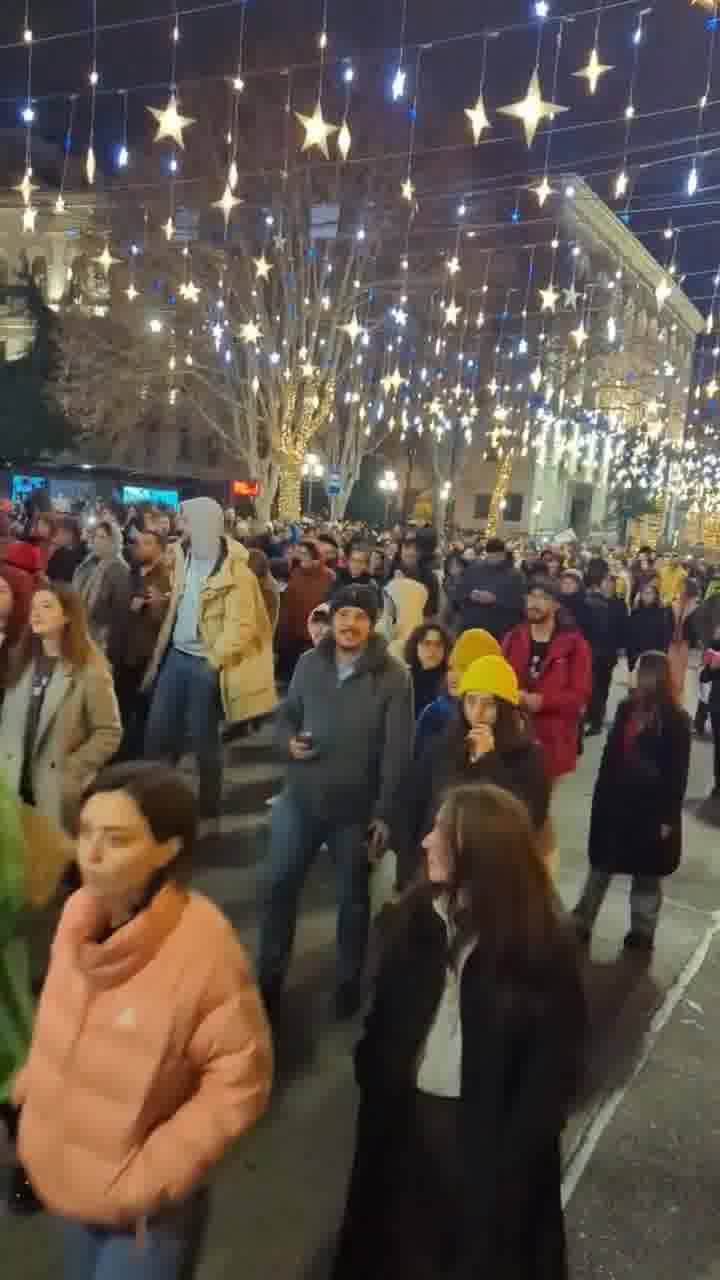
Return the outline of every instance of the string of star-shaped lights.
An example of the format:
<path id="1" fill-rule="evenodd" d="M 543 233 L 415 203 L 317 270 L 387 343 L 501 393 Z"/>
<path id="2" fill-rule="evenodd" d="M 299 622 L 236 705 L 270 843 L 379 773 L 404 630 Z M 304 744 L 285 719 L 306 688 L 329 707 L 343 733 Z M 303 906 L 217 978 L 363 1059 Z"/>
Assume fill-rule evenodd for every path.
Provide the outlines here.
<path id="1" fill-rule="evenodd" d="M 85 172 L 87 181 L 90 186 L 94 185 L 97 166 L 94 146 L 95 132 L 97 87 L 99 82 L 99 74 L 97 64 L 97 0 L 92 0 L 92 63 L 89 75 L 90 91 L 90 120 L 88 145 L 85 160 Z"/>
<path id="2" fill-rule="evenodd" d="M 157 143 L 170 138 L 180 149 L 184 149 L 184 130 L 196 123 L 195 118 L 182 115 L 180 110 L 177 80 L 177 64 L 178 48 L 181 36 L 177 0 L 174 0 L 174 21 L 171 31 L 171 70 L 169 86 L 169 99 L 165 108 L 148 107 L 147 109 L 157 122 L 157 128 L 154 140 Z M 170 171 L 173 176 L 177 168 L 177 157 L 173 154 L 170 158 Z"/>
<path id="3" fill-rule="evenodd" d="M 184 280 L 179 287 L 178 292 L 181 298 L 188 303 L 195 304 L 199 299 L 201 291 L 200 287 L 195 282 L 192 274 L 191 257 L 189 247 L 185 246 L 183 250 L 183 257 L 185 261 L 185 276 Z"/>
<path id="4" fill-rule="evenodd" d="M 542 180 L 538 186 L 532 188 L 537 197 L 540 208 L 544 207 L 547 200 L 554 191 L 549 182 L 549 171 L 555 116 L 553 112 L 550 117 L 550 123 L 547 131 L 544 170 Z M 557 96 L 560 57 L 562 49 L 564 30 L 564 24 L 561 20 L 556 35 L 556 46 L 553 75 L 552 100 Z"/>
<path id="5" fill-rule="evenodd" d="M 241 339 L 245 342 L 253 346 L 257 347 L 262 340 L 263 336 L 260 324 L 256 320 L 247 322 L 241 325 L 239 331 Z"/>
<path id="6" fill-rule="evenodd" d="M 588 57 L 587 65 L 572 74 L 577 78 L 584 78 L 587 82 L 590 95 L 596 94 L 599 81 L 606 74 L 614 69 L 613 65 L 605 64 L 601 61 L 599 49 L 600 35 L 604 4 L 604 0 L 600 0 L 595 23 L 595 29 L 593 46 Z"/>
<path id="7" fill-rule="evenodd" d="M 227 238 L 231 216 L 234 209 L 243 202 L 241 198 L 234 195 L 233 190 L 228 179 L 221 198 L 213 203 L 213 208 L 217 208 L 221 210 L 224 218 L 225 236 Z"/>
<path id="8" fill-rule="evenodd" d="M 271 271 L 273 270 L 273 264 L 268 261 L 263 250 L 261 257 L 253 259 L 256 275 L 256 280 L 269 281 Z"/>
<path id="9" fill-rule="evenodd" d="M 520 120 L 523 124 L 528 150 L 532 147 L 538 128 L 542 120 L 548 118 L 553 120 L 558 113 L 570 110 L 553 102 L 547 102 L 543 99 L 540 82 L 540 64 L 544 24 L 543 17 L 539 14 L 540 18 L 535 66 L 531 76 L 527 93 L 524 99 L 504 107 L 498 108 L 498 113 Z"/>
<path id="10" fill-rule="evenodd" d="M 658 312 L 661 312 L 674 292 L 676 286 L 675 277 L 677 269 L 677 254 L 679 238 L 679 234 L 676 230 L 673 235 L 672 247 L 670 253 L 670 261 L 666 264 L 666 268 L 655 290 L 655 294 Z"/>
<path id="11" fill-rule="evenodd" d="M 239 174 L 237 162 L 238 152 L 240 98 L 245 89 L 244 70 L 244 51 L 248 0 L 242 0 L 241 5 L 239 43 L 236 71 L 231 83 L 232 90 L 230 119 L 230 123 L 227 138 L 229 148 L 227 182 L 231 195 L 235 192 L 239 179 Z M 226 237 L 227 235 L 227 220 L 226 222 Z"/>
<path id="12" fill-rule="evenodd" d="M 720 265 L 713 278 L 713 291 L 711 301 L 706 320 L 705 332 L 708 336 L 712 335 L 716 325 L 717 315 L 717 306 L 718 294 L 720 290 Z"/>
<path id="13" fill-rule="evenodd" d="M 417 210 L 417 203 L 415 199 L 415 185 L 413 181 L 413 172 L 418 108 L 423 47 L 419 46 L 417 53 L 413 101 L 409 109 L 409 130 L 407 168 L 406 178 L 402 184 L 401 190 L 402 198 L 411 205 L 411 218 Z"/>
<path id="14" fill-rule="evenodd" d="M 343 67 L 343 80 L 345 87 L 345 105 L 343 117 L 337 139 L 338 150 L 344 163 L 346 162 L 352 146 L 352 136 L 349 124 L 349 114 L 352 91 L 355 75 L 353 66 L 348 60 Z"/>
<path id="15" fill-rule="evenodd" d="M 358 320 L 357 311 L 354 311 L 351 321 L 344 325 L 339 326 L 341 331 L 349 337 L 353 348 L 358 339 L 366 333 L 365 329 Z"/>
<path id="16" fill-rule="evenodd" d="M 320 52 L 320 63 L 317 100 L 313 114 L 308 116 L 296 111 L 295 115 L 305 130 L 302 146 L 303 153 L 317 147 L 327 161 L 330 157 L 328 144 L 331 137 L 340 131 L 340 126 L 329 123 L 324 119 L 322 103 L 326 57 L 328 42 L 328 0 L 323 0 L 322 26 L 318 41 Z"/>
<path id="17" fill-rule="evenodd" d="M 635 102 L 635 95 L 639 70 L 640 54 L 644 41 L 645 30 L 644 25 L 645 19 L 652 10 L 644 9 L 638 15 L 637 22 L 632 36 L 633 48 L 633 64 L 630 80 L 628 100 L 625 110 L 625 131 L 623 151 L 623 159 L 620 171 L 615 177 L 613 185 L 613 195 L 616 200 L 624 199 L 628 192 L 630 181 L 628 170 L 628 161 L 629 147 L 633 121 L 636 113 Z"/>
<path id="18" fill-rule="evenodd" d="M 557 259 L 557 254 L 559 246 L 559 241 L 556 234 L 552 243 L 552 252 L 550 276 L 547 286 L 538 290 L 541 300 L 541 314 L 547 312 L 551 314 L 555 314 L 560 295 L 555 286 Z"/>
<path id="19" fill-rule="evenodd" d="M 700 159 L 700 145 L 704 124 L 704 115 L 710 100 L 711 93 L 718 24 L 714 22 L 709 24 L 710 32 L 705 83 L 703 92 L 699 100 L 696 129 L 694 154 L 686 182 L 686 193 L 691 198 L 697 193 L 700 181 L 699 163 Z"/>
<path id="20" fill-rule="evenodd" d="M 407 81 L 407 73 L 404 66 L 405 44 L 407 25 L 408 0 L 402 0 L 399 47 L 399 55 L 396 69 L 392 80 L 391 89 L 393 100 L 397 102 L 405 96 Z"/>
<path id="21" fill-rule="evenodd" d="M 32 204 L 32 194 L 37 188 L 32 182 L 33 171 L 32 166 L 32 128 L 36 115 L 32 99 L 33 34 L 30 25 L 29 0 L 26 0 L 23 36 L 27 51 L 27 71 L 25 105 L 21 113 L 25 128 L 25 168 L 22 180 L 14 189 L 22 195 L 23 203 L 22 226 L 23 232 L 30 233 L 34 232 L 38 212 Z"/>
<path id="22" fill-rule="evenodd" d="M 484 36 L 483 47 L 480 86 L 477 100 L 474 106 L 465 109 L 465 114 L 469 121 L 473 136 L 474 146 L 478 146 L 485 131 L 491 129 L 485 106 L 484 94 L 487 69 L 488 50 L 489 36 Z"/>

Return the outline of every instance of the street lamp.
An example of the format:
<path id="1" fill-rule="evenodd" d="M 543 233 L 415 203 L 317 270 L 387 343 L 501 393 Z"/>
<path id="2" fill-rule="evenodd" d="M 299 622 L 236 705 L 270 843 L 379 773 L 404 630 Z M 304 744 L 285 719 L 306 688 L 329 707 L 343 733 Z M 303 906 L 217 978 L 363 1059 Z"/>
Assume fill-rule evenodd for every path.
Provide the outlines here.
<path id="1" fill-rule="evenodd" d="M 396 475 L 393 470 L 386 470 L 379 482 L 378 486 L 385 496 L 385 527 L 388 528 L 390 506 L 399 488 L 399 483 Z"/>
<path id="2" fill-rule="evenodd" d="M 313 501 L 313 485 L 315 480 L 323 479 L 325 469 L 318 457 L 314 454 L 307 454 L 302 469 L 302 475 L 307 480 L 308 486 L 308 511 L 312 515 Z"/>

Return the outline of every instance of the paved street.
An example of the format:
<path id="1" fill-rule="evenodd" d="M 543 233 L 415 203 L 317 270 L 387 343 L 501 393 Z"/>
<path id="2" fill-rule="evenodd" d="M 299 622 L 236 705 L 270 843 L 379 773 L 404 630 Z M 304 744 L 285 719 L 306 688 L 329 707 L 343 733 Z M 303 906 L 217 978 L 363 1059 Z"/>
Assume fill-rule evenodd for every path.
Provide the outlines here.
<path id="1" fill-rule="evenodd" d="M 574 1276 L 579 1280 L 655 1279 L 720 1280 L 720 1217 L 717 1213 L 718 1134 L 715 1065 L 720 1058 L 720 944 L 714 912 L 720 912 L 720 843 L 717 832 L 698 823 L 693 812 L 710 787 L 711 744 L 694 744 L 684 862 L 680 872 L 669 882 L 657 953 L 649 973 L 623 954 L 625 885 L 614 888 L 600 919 L 587 977 L 594 1027 L 590 1094 L 568 1133 L 566 1187 Z M 329 1017 L 333 956 L 333 875 L 326 859 L 320 859 L 307 890 L 280 1053 L 280 1078 L 270 1117 L 227 1161 L 217 1185 L 211 1234 L 200 1280 L 324 1280 L 351 1156 L 355 1099 L 348 1052 L 357 1031 L 335 1027 Z M 254 942 L 256 875 L 263 856 L 267 810 L 264 802 L 277 785 L 278 771 L 265 738 L 228 749 L 225 834 L 220 842 L 203 850 L 195 884 L 226 908 L 249 946 Z M 571 904 L 585 870 L 585 847 L 591 794 L 603 741 L 590 742 L 577 775 L 559 790 L 556 810 L 562 854 L 558 884 L 564 899 Z M 51 1223 L 41 1217 L 27 1222 L 2 1219 L 3 1277 L 44 1280 L 56 1274 L 57 1258 Z"/>

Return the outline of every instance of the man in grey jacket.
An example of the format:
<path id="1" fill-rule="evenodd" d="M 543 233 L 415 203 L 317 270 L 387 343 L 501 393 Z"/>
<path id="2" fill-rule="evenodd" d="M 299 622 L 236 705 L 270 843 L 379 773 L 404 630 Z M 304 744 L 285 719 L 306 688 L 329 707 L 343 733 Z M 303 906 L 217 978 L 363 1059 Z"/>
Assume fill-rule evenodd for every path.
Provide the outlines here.
<path id="1" fill-rule="evenodd" d="M 369 921 L 369 859 L 384 852 L 394 799 L 411 760 L 414 729 L 412 685 L 407 669 L 387 654 L 385 641 L 373 633 L 378 611 L 377 592 L 370 586 L 347 586 L 332 598 L 332 633 L 316 648 L 301 657 L 278 721 L 279 747 L 290 760 L 284 792 L 273 808 L 268 871 L 263 885 L 258 969 L 261 989 L 270 1015 L 276 1015 L 291 955 L 300 894 L 309 869 L 321 845 L 326 843 L 336 868 L 338 905 L 336 1011 L 339 1017 L 352 1017 L 360 1006 Z"/>

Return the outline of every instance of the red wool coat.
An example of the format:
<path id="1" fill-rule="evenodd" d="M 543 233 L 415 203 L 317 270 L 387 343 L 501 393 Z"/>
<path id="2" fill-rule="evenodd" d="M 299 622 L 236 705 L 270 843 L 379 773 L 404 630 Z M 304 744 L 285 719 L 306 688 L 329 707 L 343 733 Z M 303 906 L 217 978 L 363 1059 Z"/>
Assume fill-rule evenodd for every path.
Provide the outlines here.
<path id="1" fill-rule="evenodd" d="M 504 655 L 515 671 L 522 691 L 540 694 L 543 700 L 542 707 L 533 719 L 537 738 L 544 750 L 547 772 L 551 781 L 575 770 L 578 752 L 578 723 L 583 708 L 587 706 L 592 690 L 592 656 L 588 643 L 574 625 L 559 624 L 552 639 L 538 679 L 531 682 L 528 674 L 531 652 L 530 624 L 524 623 L 514 629 L 505 637 Z"/>

